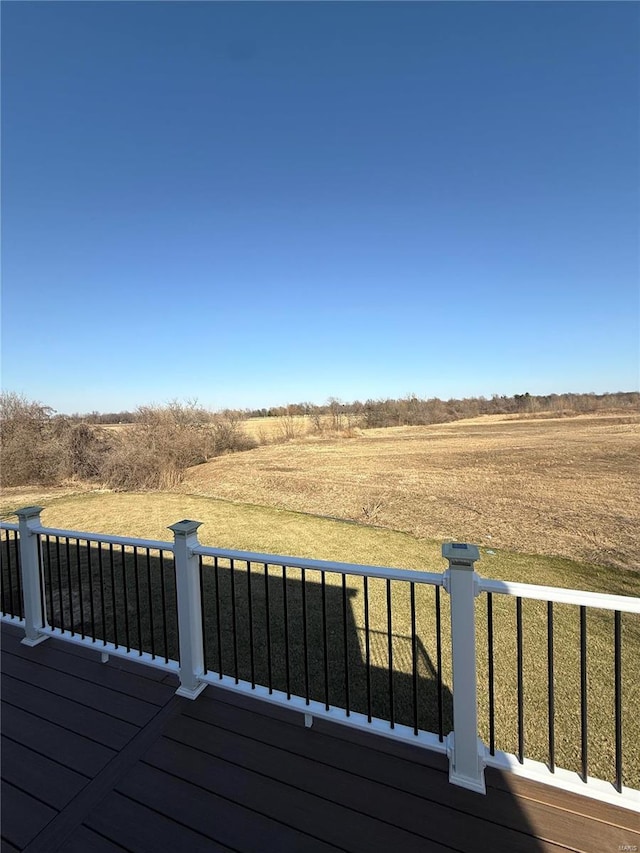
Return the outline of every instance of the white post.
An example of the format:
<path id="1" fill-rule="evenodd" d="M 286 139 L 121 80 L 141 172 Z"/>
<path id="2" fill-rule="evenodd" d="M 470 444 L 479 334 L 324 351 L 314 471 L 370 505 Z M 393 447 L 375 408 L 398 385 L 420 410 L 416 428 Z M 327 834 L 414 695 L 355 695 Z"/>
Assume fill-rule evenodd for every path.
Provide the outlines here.
<path id="1" fill-rule="evenodd" d="M 453 686 L 453 709 L 454 729 L 447 739 L 447 751 L 449 758 L 449 778 L 450 782 L 477 792 L 486 793 L 484 776 L 485 748 L 478 736 L 476 653 L 474 600 L 479 591 L 478 578 L 474 570 L 474 562 L 480 558 L 477 546 L 462 543 L 447 543 L 442 546 L 442 556 L 449 561 L 449 569 L 445 572 L 444 587 L 450 595 L 451 613 Z"/>
<path id="2" fill-rule="evenodd" d="M 45 626 L 43 619 L 43 603 L 44 599 L 43 584 L 40 568 L 38 535 L 33 529 L 41 527 L 40 513 L 43 507 L 31 506 L 16 511 L 19 521 L 19 543 L 20 567 L 23 595 L 25 626 L 25 636 L 21 642 L 26 645 L 32 647 L 48 639 L 47 634 L 41 634 L 39 630 Z"/>
<path id="3" fill-rule="evenodd" d="M 176 691 L 178 695 L 194 699 L 203 691 L 207 684 L 199 678 L 204 674 L 203 635 L 199 573 L 199 561 L 192 549 L 198 545 L 197 530 L 201 522 L 184 520 L 168 527 L 174 534 L 174 555 L 176 578 L 178 618 L 180 666 L 179 670 L 180 686 Z"/>

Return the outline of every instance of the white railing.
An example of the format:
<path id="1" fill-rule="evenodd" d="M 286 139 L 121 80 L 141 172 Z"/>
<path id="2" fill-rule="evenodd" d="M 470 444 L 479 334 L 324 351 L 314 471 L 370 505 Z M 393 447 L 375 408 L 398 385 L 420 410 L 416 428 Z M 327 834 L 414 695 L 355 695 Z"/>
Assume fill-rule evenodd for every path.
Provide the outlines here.
<path id="1" fill-rule="evenodd" d="M 476 597 L 485 594 L 517 597 L 519 618 L 522 598 L 577 605 L 583 617 L 587 607 L 616 611 L 616 715 L 620 714 L 619 631 L 620 613 L 640 614 L 640 599 L 525 584 L 515 584 L 481 578 L 473 569 L 479 557 L 477 547 L 461 543 L 446 544 L 442 550 L 449 567 L 442 573 L 410 571 L 204 547 L 198 542 L 198 522 L 185 520 L 172 525 L 173 543 L 43 527 L 38 506 L 18 510 L 19 525 L 0 521 L 0 529 L 8 533 L 1 544 L 3 590 L 7 583 L 6 566 L 11 571 L 9 532 L 14 532 L 14 572 L 18 561 L 21 607 L 7 611 L 4 590 L 2 598 L 2 620 L 21 624 L 25 631 L 24 643 L 32 647 L 52 636 L 100 650 L 104 661 L 112 653 L 178 673 L 180 681 L 178 694 L 193 699 L 209 684 L 251 695 L 259 699 L 299 710 L 309 726 L 315 716 L 427 748 L 448 755 L 450 782 L 485 793 L 484 767 L 492 766 L 640 812 L 640 791 L 621 785 L 621 758 L 617 786 L 560 768 L 486 746 L 479 737 Z M 305 572 L 320 573 L 323 583 L 327 575 L 349 576 L 363 578 L 366 600 L 367 580 L 376 578 L 386 582 L 390 671 L 392 666 L 390 582 L 404 582 L 411 591 L 414 704 L 416 679 L 415 587 L 434 587 L 440 625 L 439 588 L 449 593 L 452 682 L 453 731 L 444 736 L 382 719 L 300 695 L 241 678 L 222 672 L 205 667 L 205 634 L 202 586 L 208 570 L 205 560 L 225 561 L 230 565 L 233 585 L 234 561 L 244 562 L 249 584 L 252 565 L 264 566 L 264 582 L 268 581 L 268 567 L 279 567 L 286 588 L 288 569 L 300 570 L 304 585 Z M 51 539 L 86 543 L 91 584 L 91 546 L 97 547 L 102 581 L 102 545 L 122 550 L 122 575 L 126 595 L 125 552 L 133 554 L 138 630 L 142 616 L 138 578 L 138 549 L 146 551 L 149 601 L 152 583 L 148 560 L 150 550 L 173 555 L 179 651 L 177 660 L 168 657 L 165 637 L 165 658 L 133 646 L 127 635 L 127 648 L 106 638 L 104 612 L 104 587 L 100 591 L 103 614 L 100 631 L 94 627 L 94 588 L 90 592 L 92 633 L 50 624 L 49 614 L 53 612 L 52 566 L 48 564 L 48 589 L 42 543 Z M 621 756 L 621 718 L 616 717 L 616 760 Z M 522 712 L 519 684 L 518 715 Z M 113 618 L 117 599 L 113 590 Z M 57 590 L 61 609 L 62 592 Z M 438 635 L 438 659 L 441 639 Z"/>

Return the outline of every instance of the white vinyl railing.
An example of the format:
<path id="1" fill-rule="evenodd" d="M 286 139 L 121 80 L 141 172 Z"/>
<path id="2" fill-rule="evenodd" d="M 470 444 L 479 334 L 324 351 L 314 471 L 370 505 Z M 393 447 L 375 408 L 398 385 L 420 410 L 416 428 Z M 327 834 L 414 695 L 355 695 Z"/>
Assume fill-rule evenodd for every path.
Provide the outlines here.
<path id="1" fill-rule="evenodd" d="M 448 756 L 450 782 L 484 794 L 484 766 L 496 767 L 640 812 L 640 791 L 622 785 L 621 641 L 620 613 L 640 614 L 640 599 L 636 598 L 482 579 L 474 570 L 480 555 L 476 546 L 453 542 L 442 546 L 449 567 L 442 573 L 403 570 L 204 547 L 198 542 L 198 522 L 184 520 L 172 525 L 173 543 L 43 527 L 38 506 L 18 510 L 19 525 L 1 521 L 0 530 L 7 532 L 0 545 L 2 561 L 2 619 L 22 625 L 25 645 L 34 646 L 52 636 L 98 649 L 105 661 L 109 655 L 120 655 L 179 674 L 178 694 L 194 700 L 208 684 L 252 695 L 258 699 L 300 710 L 309 726 L 315 716 L 432 749 Z M 300 570 L 304 603 L 306 572 L 318 573 L 322 580 L 323 621 L 326 576 L 339 576 L 343 596 L 347 577 L 363 579 L 367 620 L 367 582 L 374 578 L 387 584 L 388 655 L 391 722 L 372 716 L 369 695 L 369 712 L 341 707 L 290 691 L 287 646 L 287 686 L 256 682 L 253 670 L 253 633 L 251 637 L 251 681 L 238 676 L 235 609 L 233 615 L 233 643 L 236 654 L 236 674 L 206 666 L 205 614 L 210 619 L 209 604 L 203 600 L 204 585 L 215 571 L 215 593 L 218 598 L 218 567 L 221 560 L 230 567 L 231 606 L 235 608 L 234 562 L 242 561 L 249 598 L 249 632 L 253 632 L 251 588 L 253 566 L 263 567 L 257 575 L 268 585 L 271 567 L 279 567 L 284 592 L 285 640 L 289 622 L 286 610 L 287 570 Z M 505 753 L 479 739 L 478 704 L 478 664 L 476 599 L 484 593 L 490 605 L 493 596 L 514 596 L 518 606 L 518 691 L 516 712 L 520 724 L 523 713 L 521 600 L 527 598 L 547 602 L 553 631 L 552 602 L 580 607 L 583 729 L 583 774 L 555 768 L 552 749 L 549 764 L 527 759 L 520 744 L 518 754 Z M 416 665 L 415 589 L 433 586 L 440 627 L 440 588 L 449 594 L 453 729 L 447 736 L 418 729 L 416 709 L 413 727 L 393 720 L 392 626 L 391 582 L 405 584 L 411 595 L 411 643 L 413 658 L 413 702 L 417 710 Z M 586 715 L 586 607 L 614 611 L 616 628 L 615 643 L 616 785 L 587 775 L 585 736 Z M 64 602 L 60 542 L 66 546 L 67 599 L 73 599 L 69 543 L 76 542 L 77 581 L 90 587 L 76 595 L 81 611 L 80 622 L 74 618 L 73 601 Z M 167 635 L 167 618 L 175 618 L 177 630 L 176 656 L 172 657 Z M 154 584 L 161 584 L 163 612 L 153 611 Z M 164 554 L 171 555 L 171 594 L 166 593 Z M 124 616 L 126 643 L 109 636 Z M 553 700 L 552 634 L 549 638 L 550 704 Z M 151 571 L 150 552 L 160 554 L 160 575 Z M 164 655 L 153 648 L 162 626 Z M 369 677 L 369 625 L 366 621 L 367 673 Z M 221 606 L 216 600 L 217 629 L 220 640 Z M 87 566 L 80 571 L 81 542 Z M 438 679 L 440 683 L 440 637 L 438 633 Z M 70 608 L 69 627 L 64 622 L 66 607 Z M 344 654 L 346 667 L 347 641 L 345 620 Z M 170 600 L 175 594 L 175 614 Z M 325 647 L 325 680 L 328 665 Z M 57 564 L 50 556 L 57 551 Z M 54 563 L 59 579 L 54 581 Z M 151 636 L 151 652 L 146 647 Z"/>

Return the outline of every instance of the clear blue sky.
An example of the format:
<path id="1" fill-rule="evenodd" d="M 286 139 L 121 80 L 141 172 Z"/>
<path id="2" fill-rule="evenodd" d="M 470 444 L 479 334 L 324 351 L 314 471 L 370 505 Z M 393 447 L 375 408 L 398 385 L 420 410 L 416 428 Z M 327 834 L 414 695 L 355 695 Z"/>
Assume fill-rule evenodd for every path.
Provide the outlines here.
<path id="1" fill-rule="evenodd" d="M 452 397 L 499 394 L 630 390 L 638 388 L 639 280 L 639 5 L 635 3 L 310 3 L 2 2 L 2 160 L 3 386 L 67 411 L 116 410 L 191 396 L 214 408 L 404 395 Z"/>

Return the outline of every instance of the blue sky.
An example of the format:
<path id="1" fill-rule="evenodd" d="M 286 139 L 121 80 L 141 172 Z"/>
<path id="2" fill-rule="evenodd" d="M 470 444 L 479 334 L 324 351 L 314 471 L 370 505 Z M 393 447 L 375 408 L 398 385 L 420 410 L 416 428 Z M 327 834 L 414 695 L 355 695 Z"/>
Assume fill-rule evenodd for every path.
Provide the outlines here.
<path id="1" fill-rule="evenodd" d="M 303 400 L 323 402 L 331 395 L 347 400 L 405 395 L 452 397 L 498 394 L 633 390 L 639 386 L 639 5 L 630 3 L 310 3 L 2 2 L 2 385 L 65 411 L 118 410 L 149 402 L 194 398 L 211 408 L 268 406 Z"/>

